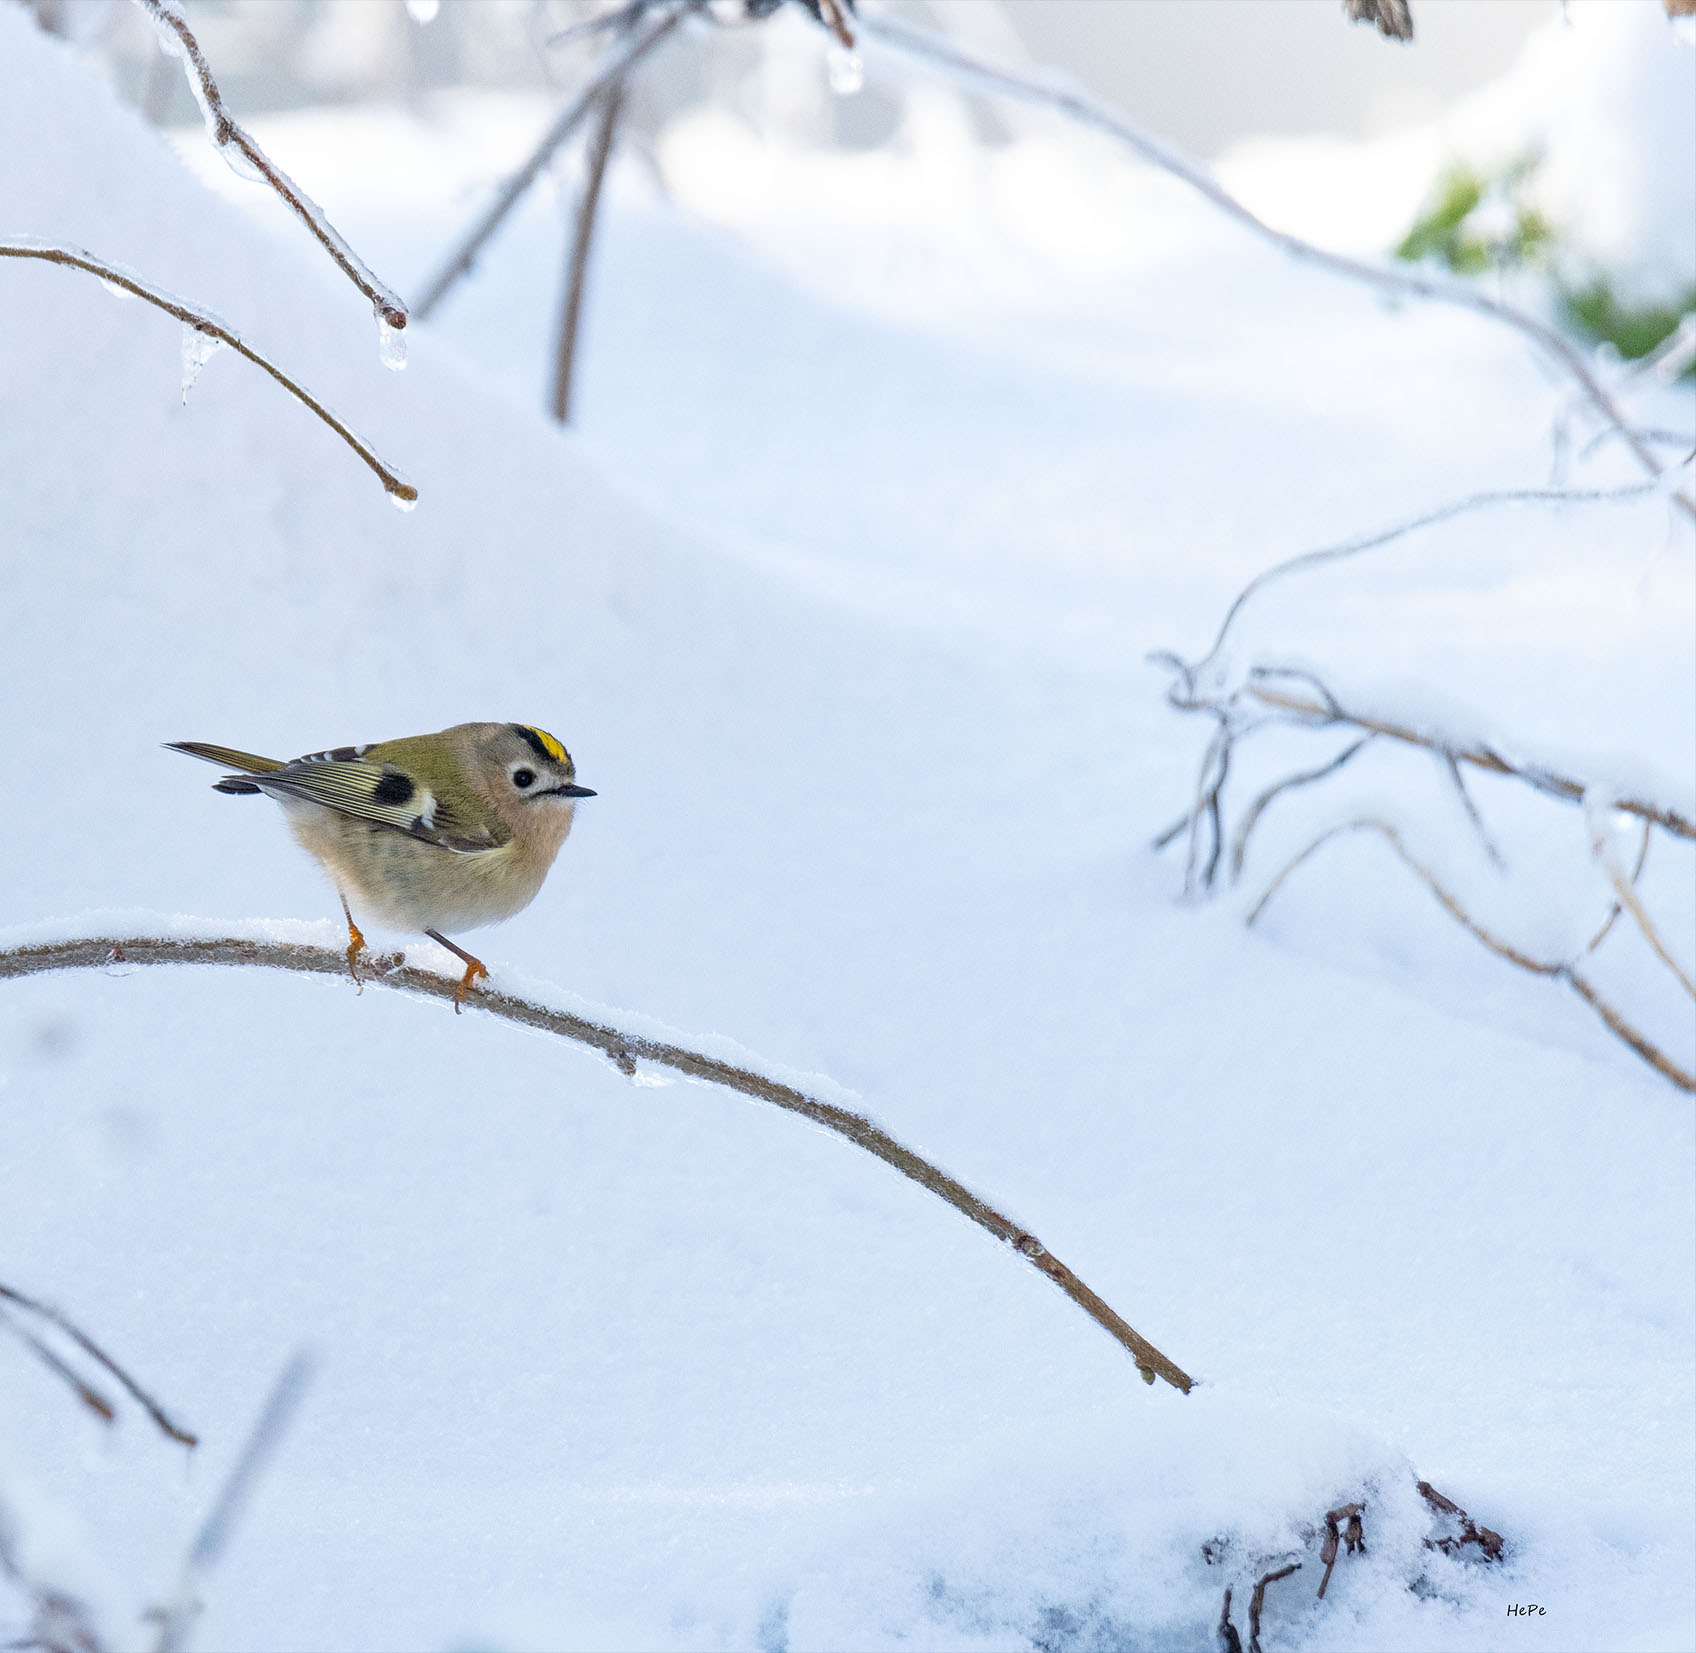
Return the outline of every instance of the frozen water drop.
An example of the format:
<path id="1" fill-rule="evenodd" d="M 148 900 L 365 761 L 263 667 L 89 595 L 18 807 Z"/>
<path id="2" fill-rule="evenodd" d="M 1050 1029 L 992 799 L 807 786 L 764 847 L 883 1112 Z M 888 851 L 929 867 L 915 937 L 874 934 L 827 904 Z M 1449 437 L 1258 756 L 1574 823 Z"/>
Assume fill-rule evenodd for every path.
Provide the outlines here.
<path id="1" fill-rule="evenodd" d="M 409 513 L 415 510 L 418 502 L 418 494 L 416 489 L 405 483 L 389 486 L 387 491 L 391 503 L 403 513 Z"/>
<path id="2" fill-rule="evenodd" d="M 829 47 L 827 53 L 827 71 L 830 88 L 836 95 L 847 96 L 859 93 L 864 83 L 863 62 L 858 52 L 837 43 Z"/>
<path id="3" fill-rule="evenodd" d="M 205 365 L 222 345 L 222 340 L 192 324 L 184 323 L 181 337 L 181 351 L 182 369 L 181 388 L 183 404 L 187 403 L 189 393 Z"/>
<path id="4" fill-rule="evenodd" d="M 109 293 L 115 297 L 122 299 L 129 299 L 135 296 L 128 289 L 116 282 L 104 277 L 99 277 L 100 285 Z"/>
<path id="5" fill-rule="evenodd" d="M 383 365 L 392 371 L 403 371 L 407 364 L 407 335 L 405 326 L 394 326 L 380 309 L 377 316 L 379 347 L 379 356 Z"/>
<path id="6" fill-rule="evenodd" d="M 412 21 L 421 26 L 429 25 L 437 17 L 440 7 L 440 0 L 405 0 L 405 8 Z"/>

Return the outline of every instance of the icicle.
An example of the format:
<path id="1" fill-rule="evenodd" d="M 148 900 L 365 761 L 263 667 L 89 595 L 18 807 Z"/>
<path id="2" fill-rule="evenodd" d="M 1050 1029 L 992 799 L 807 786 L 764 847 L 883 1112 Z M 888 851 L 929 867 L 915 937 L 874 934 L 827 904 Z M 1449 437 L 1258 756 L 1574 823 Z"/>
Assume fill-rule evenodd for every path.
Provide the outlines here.
<path id="1" fill-rule="evenodd" d="M 106 291 L 115 297 L 127 300 L 135 296 L 129 290 L 115 282 L 103 277 L 99 277 L 99 283 Z"/>
<path id="2" fill-rule="evenodd" d="M 191 324 L 185 323 L 182 328 L 181 341 L 182 376 L 181 381 L 182 402 L 186 406 L 189 393 L 207 362 L 222 347 L 223 341 Z"/>
<path id="3" fill-rule="evenodd" d="M 421 26 L 426 26 L 435 20 L 440 10 L 440 0 L 405 0 L 405 8 L 412 21 Z"/>
<path id="4" fill-rule="evenodd" d="M 847 96 L 858 93 L 864 85 L 864 67 L 859 53 L 838 43 L 832 43 L 827 50 L 827 71 L 830 88 L 836 95 Z"/>
<path id="5" fill-rule="evenodd" d="M 402 493 L 398 487 L 389 486 L 387 490 L 390 501 L 401 513 L 410 513 L 415 510 L 418 502 L 418 497 L 416 489 L 411 490 L 410 496 Z"/>
<path id="6" fill-rule="evenodd" d="M 407 333 L 405 328 L 392 325 L 380 308 L 377 312 L 379 356 L 383 365 L 392 371 L 403 371 L 407 364 Z"/>

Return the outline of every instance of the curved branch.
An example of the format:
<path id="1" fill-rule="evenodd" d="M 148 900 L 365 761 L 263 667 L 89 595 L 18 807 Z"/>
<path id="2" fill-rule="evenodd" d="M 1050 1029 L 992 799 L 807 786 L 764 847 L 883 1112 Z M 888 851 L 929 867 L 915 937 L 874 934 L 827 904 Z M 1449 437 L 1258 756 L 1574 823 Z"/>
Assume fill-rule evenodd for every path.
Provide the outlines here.
<path id="1" fill-rule="evenodd" d="M 470 1007 L 514 1024 L 554 1034 L 596 1050 L 630 1074 L 639 1060 L 724 1087 L 800 1116 L 850 1141 L 941 1199 L 1017 1253 L 1051 1281 L 1130 1353 L 1143 1379 L 1151 1385 L 1157 1376 L 1186 1394 L 1194 1381 L 1141 1335 L 1031 1234 L 863 1115 L 818 1100 L 770 1078 L 701 1053 L 594 1022 L 552 1006 L 499 990 L 482 990 L 466 1001 Z M 0 950 L 0 980 L 68 969 L 103 969 L 114 965 L 190 964 L 259 967 L 333 976 L 346 975 L 346 950 L 230 937 L 159 938 L 135 937 L 66 940 Z M 454 1002 L 459 982 L 403 963 L 366 980 L 410 995 Z"/>
<path id="2" fill-rule="evenodd" d="M 1608 1028 L 1649 1065 L 1681 1090 L 1696 1094 L 1696 1076 L 1684 1070 L 1627 1021 L 1569 961 L 1540 961 L 1522 952 L 1484 927 L 1406 846 L 1394 825 L 1377 818 L 1360 818 L 1329 828 L 1297 854 L 1272 880 L 1251 911 L 1246 922 L 1252 926 L 1290 876 L 1328 842 L 1354 831 L 1371 831 L 1384 838 L 1405 866 L 1419 879 L 1451 916 L 1492 952 L 1533 974 L 1565 982 L 1594 1010 Z"/>
<path id="3" fill-rule="evenodd" d="M 1103 133 L 1190 187 L 1221 212 L 1284 253 L 1338 275 L 1400 297 L 1444 303 L 1472 311 L 1510 327 L 1532 342 L 1571 376 L 1606 423 L 1618 431 L 1644 472 L 1652 478 L 1662 475 L 1658 457 L 1628 422 L 1575 348 L 1554 328 L 1475 288 L 1413 269 L 1398 269 L 1329 251 L 1266 223 L 1228 191 L 1205 168 L 1055 72 L 1021 73 L 979 57 L 956 42 L 881 15 L 862 18 L 862 32 L 910 55 L 925 59 L 995 92 L 1051 107 L 1081 126 Z M 1696 517 L 1696 502 L 1675 494 L 1684 510 Z"/>
<path id="4" fill-rule="evenodd" d="M 152 18 L 162 50 L 183 60 L 190 85 L 206 119 L 210 140 L 221 153 L 233 149 L 297 216 L 369 302 L 380 323 L 399 332 L 407 326 L 408 314 L 402 299 L 376 277 L 328 221 L 317 204 L 271 161 L 250 135 L 228 114 L 204 53 L 174 0 L 136 0 L 136 4 Z"/>
<path id="5" fill-rule="evenodd" d="M 0 257 L 36 260 L 82 270 L 98 277 L 103 283 L 141 299 L 203 335 L 224 344 L 266 372 L 290 394 L 331 428 L 380 479 L 387 493 L 398 503 L 409 506 L 418 501 L 418 489 L 385 464 L 372 448 L 324 404 L 218 320 L 147 284 L 137 275 L 76 248 L 24 242 L 0 243 Z"/>
<path id="6" fill-rule="evenodd" d="M 1332 546 L 1300 553 L 1256 574 L 1230 603 L 1209 652 L 1189 670 L 1199 672 L 1220 654 L 1228 633 L 1244 607 L 1258 591 L 1287 575 L 1341 561 L 1385 545 L 1414 532 L 1478 510 L 1497 506 L 1626 501 L 1642 498 L 1656 491 L 1657 484 L 1653 481 L 1612 489 L 1574 489 L 1554 488 L 1483 491 L 1443 505 L 1388 528 L 1361 535 Z"/>

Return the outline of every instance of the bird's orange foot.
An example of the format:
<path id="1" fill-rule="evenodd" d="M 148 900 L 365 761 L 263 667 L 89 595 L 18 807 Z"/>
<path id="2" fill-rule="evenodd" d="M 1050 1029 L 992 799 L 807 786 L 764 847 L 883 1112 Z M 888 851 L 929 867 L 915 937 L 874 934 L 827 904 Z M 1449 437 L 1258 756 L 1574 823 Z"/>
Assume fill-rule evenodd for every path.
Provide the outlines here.
<path id="1" fill-rule="evenodd" d="M 366 950 L 366 942 L 362 933 L 350 917 L 349 922 L 350 940 L 345 954 L 351 978 L 362 994 L 363 984 L 358 965 Z"/>
<path id="2" fill-rule="evenodd" d="M 488 972 L 482 962 L 473 958 L 468 960 L 467 968 L 455 993 L 455 1013 L 460 1014 L 469 994 L 477 979 L 488 979 Z"/>

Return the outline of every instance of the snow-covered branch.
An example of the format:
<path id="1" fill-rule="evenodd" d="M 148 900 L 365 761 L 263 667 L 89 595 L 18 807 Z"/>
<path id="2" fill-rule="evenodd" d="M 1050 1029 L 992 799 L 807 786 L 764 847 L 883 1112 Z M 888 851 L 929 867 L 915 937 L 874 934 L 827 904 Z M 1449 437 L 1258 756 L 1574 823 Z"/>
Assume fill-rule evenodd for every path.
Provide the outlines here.
<path id="1" fill-rule="evenodd" d="M 22 241 L 0 243 L 0 257 L 34 260 L 82 270 L 99 278 L 108 287 L 135 296 L 180 321 L 195 337 L 196 351 L 224 344 L 260 368 L 334 431 L 379 478 L 391 498 L 402 507 L 411 507 L 418 499 L 418 489 L 387 465 L 370 445 L 315 396 L 215 317 L 149 284 L 133 272 L 77 248 Z"/>
<path id="2" fill-rule="evenodd" d="M 593 1022 L 556 1006 L 492 989 L 476 993 L 468 1002 L 474 1008 L 514 1024 L 547 1032 L 594 1049 L 632 1076 L 642 1062 L 666 1068 L 690 1078 L 722 1086 L 800 1116 L 850 1141 L 941 1199 L 1017 1253 L 1054 1284 L 1130 1353 L 1143 1379 L 1151 1385 L 1157 1377 L 1187 1394 L 1194 1380 L 1144 1338 L 1035 1237 L 921 1155 L 908 1148 L 866 1116 L 814 1098 L 762 1074 L 689 1049 Z M 0 950 L 0 980 L 62 970 L 167 964 L 191 964 L 264 968 L 334 976 L 347 974 L 346 950 L 236 937 L 156 937 L 80 938 Z M 458 982 L 405 963 L 398 955 L 381 961 L 374 983 L 412 995 L 454 1002 Z"/>
<path id="3" fill-rule="evenodd" d="M 210 141 L 236 172 L 269 185 L 371 304 L 378 321 L 383 359 L 390 366 L 404 366 L 404 333 L 409 317 L 402 299 L 375 276 L 326 218 L 321 208 L 267 156 L 253 138 L 229 115 L 209 65 L 176 0 L 134 0 L 152 18 L 161 50 L 182 60 L 191 89 L 204 116 Z"/>
<path id="4" fill-rule="evenodd" d="M 1597 414 L 1621 438 L 1648 477 L 1660 477 L 1663 467 L 1651 443 L 1632 425 L 1578 350 L 1557 329 L 1472 285 L 1412 267 L 1402 268 L 1333 252 L 1270 225 L 1228 191 L 1208 169 L 1054 70 L 1015 70 L 978 55 L 956 41 L 882 15 L 861 18 L 862 35 L 953 74 L 966 86 L 1050 108 L 1077 124 L 1110 137 L 1147 162 L 1184 183 L 1224 215 L 1293 258 L 1398 298 L 1443 303 L 1472 311 L 1517 331 L 1570 376 Z M 1696 518 L 1696 501 L 1682 491 L 1673 496 L 1684 511 Z"/>

